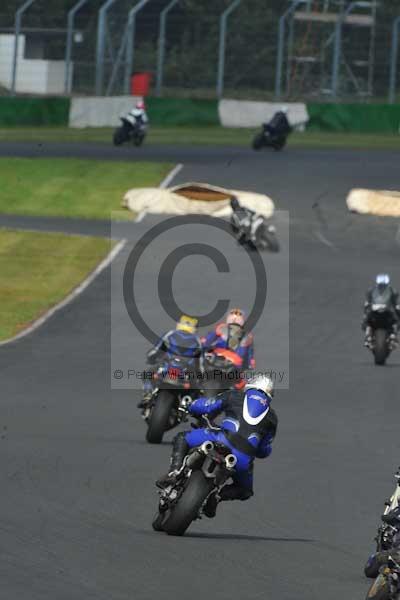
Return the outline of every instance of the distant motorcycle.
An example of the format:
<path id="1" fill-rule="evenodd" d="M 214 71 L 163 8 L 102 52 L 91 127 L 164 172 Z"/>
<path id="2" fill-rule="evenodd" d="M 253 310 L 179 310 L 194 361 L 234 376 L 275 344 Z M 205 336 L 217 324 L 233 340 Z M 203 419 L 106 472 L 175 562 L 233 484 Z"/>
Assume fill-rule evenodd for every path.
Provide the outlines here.
<path id="1" fill-rule="evenodd" d="M 233 232 L 237 235 L 240 240 L 241 244 L 247 244 L 251 249 L 268 250 L 275 253 L 280 251 L 280 245 L 276 235 L 276 228 L 272 225 L 267 223 L 266 219 L 261 215 L 257 215 L 252 218 L 249 217 L 245 220 L 236 218 L 235 213 L 232 213 L 231 220 L 231 225 Z"/>
<path id="2" fill-rule="evenodd" d="M 147 126 L 139 115 L 135 115 L 135 111 L 133 111 L 124 117 L 120 117 L 122 125 L 114 131 L 113 140 L 114 145 L 118 146 L 131 140 L 135 146 L 141 146 L 145 139 L 147 132 Z"/>
<path id="3" fill-rule="evenodd" d="M 391 352 L 396 348 L 396 341 L 391 339 L 393 318 L 393 314 L 384 298 L 375 298 L 371 308 L 371 314 L 369 318 L 369 324 L 372 329 L 372 333 L 371 340 L 368 345 L 369 349 L 372 351 L 376 365 L 384 365 Z"/>
<path id="4" fill-rule="evenodd" d="M 400 548 L 400 527 L 383 522 L 379 529 L 375 539 L 376 543 L 376 551 L 368 559 L 364 568 L 365 575 L 369 578 L 376 578 L 382 566 L 386 564 L 391 551 L 395 548 Z M 400 467 L 395 476 L 397 482 L 395 491 L 389 500 L 385 503 L 386 507 L 384 512 L 384 516 L 388 515 L 390 512 L 399 507 L 400 503 Z"/>
<path id="5" fill-rule="evenodd" d="M 143 410 L 143 417 L 147 424 L 146 440 L 150 443 L 157 444 L 161 443 L 165 432 L 173 428 L 182 422 L 186 421 L 188 413 L 187 408 L 190 403 L 199 396 L 199 391 L 194 389 L 193 374 L 187 367 L 184 361 L 177 357 L 172 362 L 159 367 L 154 376 L 156 383 L 152 393 L 152 397 L 150 401 Z"/>
<path id="6" fill-rule="evenodd" d="M 191 450 L 184 460 L 183 465 L 175 482 L 164 489 L 159 490 L 159 507 L 151 525 L 155 531 L 164 532 L 169 535 L 182 536 L 193 521 L 202 517 L 203 511 L 209 497 L 213 494 L 217 494 L 231 477 L 235 468 L 237 460 L 229 448 L 223 445 L 207 441 L 200 446 Z M 207 418 L 209 427 L 214 428 Z"/>
<path id="7" fill-rule="evenodd" d="M 262 126 L 262 130 L 253 138 L 252 146 L 255 151 L 259 151 L 264 147 L 270 147 L 276 151 L 280 151 L 286 146 L 287 140 L 291 132 L 291 130 L 284 133 L 279 133 L 277 134 L 272 131 L 268 123 L 264 123 Z"/>

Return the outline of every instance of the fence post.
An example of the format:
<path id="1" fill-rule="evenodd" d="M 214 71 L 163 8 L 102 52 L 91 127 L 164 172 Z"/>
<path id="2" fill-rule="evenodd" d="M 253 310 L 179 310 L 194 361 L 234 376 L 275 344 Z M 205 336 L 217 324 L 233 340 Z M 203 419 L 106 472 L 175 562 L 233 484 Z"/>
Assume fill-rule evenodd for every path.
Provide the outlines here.
<path id="1" fill-rule="evenodd" d="M 371 1 L 357 0 L 349 4 L 345 10 L 343 10 L 344 4 L 341 4 L 341 12 L 339 15 L 335 28 L 334 47 L 334 51 L 332 71 L 332 94 L 334 98 L 337 96 L 339 76 L 342 48 L 342 29 L 347 17 L 353 10 L 353 9 L 358 7 L 363 8 L 371 7 Z"/>
<path id="2" fill-rule="evenodd" d="M 223 96 L 224 84 L 225 64 L 226 48 L 226 36 L 227 22 L 228 18 L 233 11 L 241 4 L 241 0 L 234 0 L 230 6 L 223 12 L 220 18 L 219 54 L 218 66 L 217 83 L 217 97 L 220 98 Z"/>
<path id="3" fill-rule="evenodd" d="M 68 13 L 67 18 L 67 37 L 66 44 L 65 67 L 65 81 L 64 88 L 65 94 L 71 94 L 71 85 L 72 81 L 70 79 L 71 62 L 72 54 L 73 36 L 74 22 L 75 14 L 90 0 L 79 0 L 71 9 Z"/>
<path id="4" fill-rule="evenodd" d="M 395 19 L 393 24 L 392 39 L 391 51 L 390 66 L 390 73 L 389 96 L 389 103 L 394 105 L 395 101 L 396 91 L 397 78 L 397 74 L 398 52 L 399 38 L 400 16 Z"/>
<path id="5" fill-rule="evenodd" d="M 103 90 L 104 72 L 105 37 L 105 29 L 106 15 L 108 10 L 117 0 L 106 0 L 101 6 L 99 11 L 97 33 L 96 62 L 96 80 L 95 87 L 96 95 L 98 96 L 102 95 Z"/>
<path id="6" fill-rule="evenodd" d="M 278 38 L 277 61 L 276 71 L 275 92 L 275 96 L 276 100 L 280 100 L 281 96 L 282 76 L 283 66 L 284 44 L 285 28 L 285 24 L 286 14 L 280 17 L 278 27 Z"/>
<path id="7" fill-rule="evenodd" d="M 18 53 L 19 39 L 21 27 L 21 21 L 23 13 L 36 1 L 34 0 L 26 0 L 26 2 L 16 11 L 15 15 L 15 19 L 14 36 L 15 34 L 13 59 L 12 70 L 11 95 L 15 97 L 16 89 L 17 68 L 18 58 Z"/>
<path id="8" fill-rule="evenodd" d="M 162 91 L 163 83 L 164 68 L 165 56 L 166 32 L 166 23 L 167 17 L 169 13 L 172 9 L 180 0 L 172 0 L 162 11 L 160 15 L 159 37 L 158 44 L 157 74 L 156 77 L 156 95 L 160 96 Z"/>
<path id="9" fill-rule="evenodd" d="M 151 0 L 141 0 L 128 12 L 127 36 L 126 59 L 125 67 L 124 88 L 125 94 L 129 94 L 130 89 L 130 79 L 132 72 L 133 68 L 134 54 L 135 38 L 136 28 L 136 17 L 139 12 Z"/>

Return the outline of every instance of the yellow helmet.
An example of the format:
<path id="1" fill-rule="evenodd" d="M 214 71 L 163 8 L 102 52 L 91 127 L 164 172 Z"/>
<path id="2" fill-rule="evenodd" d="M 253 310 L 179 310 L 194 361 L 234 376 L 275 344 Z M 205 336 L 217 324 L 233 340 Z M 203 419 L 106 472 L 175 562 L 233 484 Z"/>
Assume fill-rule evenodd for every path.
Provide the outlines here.
<path id="1" fill-rule="evenodd" d="M 182 331 L 193 334 L 196 333 L 198 323 L 198 319 L 188 316 L 184 315 L 183 314 L 177 324 L 176 329 Z"/>

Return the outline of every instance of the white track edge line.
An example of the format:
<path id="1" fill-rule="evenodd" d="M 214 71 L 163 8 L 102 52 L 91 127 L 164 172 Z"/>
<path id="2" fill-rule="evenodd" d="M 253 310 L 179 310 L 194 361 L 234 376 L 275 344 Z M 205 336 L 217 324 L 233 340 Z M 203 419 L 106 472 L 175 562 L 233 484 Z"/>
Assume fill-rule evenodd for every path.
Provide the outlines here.
<path id="1" fill-rule="evenodd" d="M 173 180 L 179 173 L 183 169 L 184 165 L 181 163 L 179 163 L 171 170 L 160 184 L 159 187 L 161 189 L 165 189 L 171 184 Z M 146 210 L 142 210 L 137 216 L 134 220 L 134 223 L 140 223 L 146 216 L 148 214 Z"/>
<path id="2" fill-rule="evenodd" d="M 183 168 L 183 164 L 179 162 L 172 170 L 159 185 L 160 189 L 164 189 L 168 187 L 169 185 L 178 174 Z"/>
<path id="3" fill-rule="evenodd" d="M 1 347 L 16 341 L 32 333 L 40 327 L 57 312 L 65 307 L 73 301 L 78 296 L 86 290 L 92 282 L 96 279 L 98 275 L 108 267 L 125 246 L 128 240 L 124 239 L 119 242 L 116 245 L 88 276 L 85 280 L 84 280 L 75 288 L 60 302 L 51 308 L 28 327 L 13 337 L 0 342 L 0 347 Z"/>

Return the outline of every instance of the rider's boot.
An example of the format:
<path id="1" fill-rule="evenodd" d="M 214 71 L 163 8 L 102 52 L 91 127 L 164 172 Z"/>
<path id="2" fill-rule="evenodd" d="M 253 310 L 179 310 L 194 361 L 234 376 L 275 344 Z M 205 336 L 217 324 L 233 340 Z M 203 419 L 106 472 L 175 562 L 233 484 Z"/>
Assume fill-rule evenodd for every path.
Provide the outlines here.
<path id="1" fill-rule="evenodd" d="M 367 326 L 365 330 L 365 335 L 364 346 L 368 348 L 372 347 L 371 346 L 372 340 L 372 328 L 369 326 Z"/>
<path id="2" fill-rule="evenodd" d="M 177 475 L 179 475 L 184 459 L 188 452 L 189 447 L 186 441 L 185 434 L 183 431 L 175 436 L 173 444 L 172 454 L 171 455 L 170 468 L 169 473 L 165 475 L 158 479 L 156 483 L 157 487 L 164 488 L 171 484 L 175 483 Z"/>
<path id="3" fill-rule="evenodd" d="M 209 518 L 213 518 L 216 516 L 216 512 L 218 504 L 220 500 L 220 499 L 215 492 L 209 496 L 205 505 L 203 509 L 204 514 Z"/>
<path id="4" fill-rule="evenodd" d="M 137 408 L 142 409 L 144 409 L 148 407 L 151 401 L 153 393 L 153 387 L 150 381 L 145 381 L 143 387 L 143 395 L 142 400 L 138 403 Z"/>
<path id="5" fill-rule="evenodd" d="M 397 324 L 394 324 L 392 330 L 392 332 L 390 336 L 390 340 L 394 345 L 398 345 L 399 344 L 398 335 L 398 329 Z"/>

